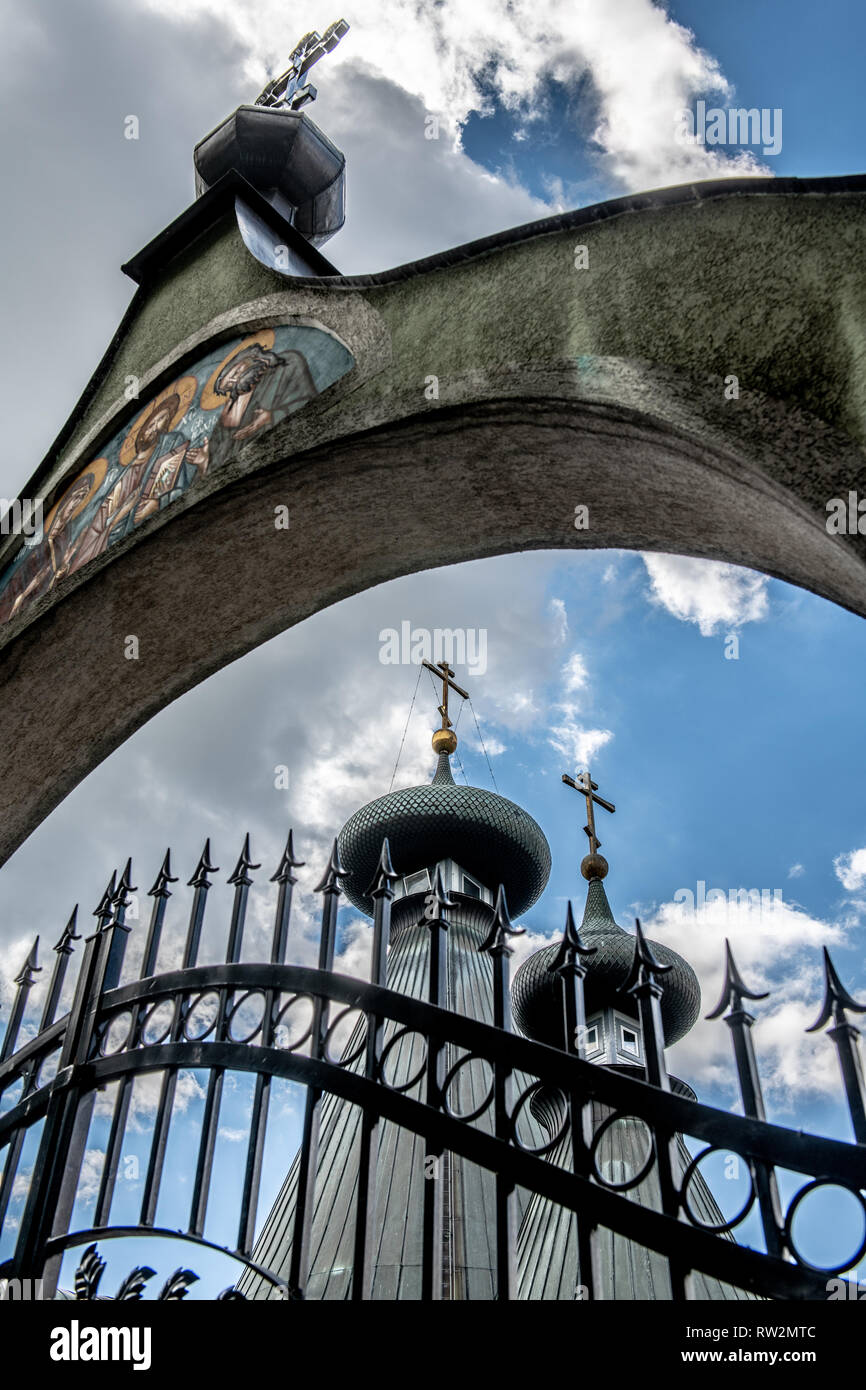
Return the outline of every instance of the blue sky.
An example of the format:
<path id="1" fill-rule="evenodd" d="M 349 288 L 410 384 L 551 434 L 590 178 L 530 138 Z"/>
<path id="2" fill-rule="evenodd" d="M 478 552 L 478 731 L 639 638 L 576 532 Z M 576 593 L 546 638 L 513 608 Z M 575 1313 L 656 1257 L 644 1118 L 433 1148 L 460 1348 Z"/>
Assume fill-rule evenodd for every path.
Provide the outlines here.
<path id="1" fill-rule="evenodd" d="M 526 918 L 528 950 L 560 930 L 567 898 L 581 904 L 582 807 L 559 779 L 591 756 L 593 773 L 618 812 L 599 816 L 614 914 L 628 928 L 638 913 L 653 935 L 679 948 L 699 971 L 706 1011 L 716 1003 L 724 934 L 731 935 L 743 974 L 773 990 L 754 1029 L 771 1115 L 783 1123 L 848 1137 L 831 1042 L 802 1034 L 821 1004 L 820 945 L 829 943 L 844 982 L 866 994 L 866 813 L 861 774 L 866 642 L 862 620 L 780 582 L 675 557 L 563 552 L 505 557 L 404 579 L 351 599 L 276 639 L 164 710 L 75 791 L 0 872 L 0 999 L 7 1018 L 13 978 L 36 931 L 53 943 L 74 901 L 94 907 L 110 872 L 132 852 L 140 890 L 149 886 L 168 842 L 185 881 L 209 833 L 222 874 L 212 896 L 204 959 L 216 959 L 224 941 L 231 892 L 224 883 L 249 828 L 264 887 L 291 822 L 308 863 L 300 880 L 294 958 L 312 961 L 316 905 L 311 892 L 333 834 L 357 805 L 387 790 L 417 672 L 381 664 L 379 634 L 388 626 L 485 628 L 489 669 L 469 683 L 501 791 L 531 810 L 550 840 L 554 866 L 547 893 Z M 807 176 L 861 172 L 864 131 L 860 68 L 866 13 L 854 4 L 785 4 L 671 5 L 668 14 L 695 37 L 670 30 L 647 0 L 623 0 L 619 29 L 606 2 L 574 8 L 519 3 L 502 13 L 481 72 L 483 18 L 464 0 L 415 16 L 398 0 L 385 11 L 366 0 L 348 15 L 354 29 L 321 71 L 315 118 L 348 153 L 349 222 L 327 251 L 346 270 L 375 270 L 565 207 L 691 178 L 751 172 Z M 64 246 L 79 268 L 75 283 L 54 274 L 51 185 L 27 187 L 27 253 L 6 261 L 10 323 L 20 337 L 35 311 L 61 312 L 44 354 L 56 389 L 57 415 L 15 411 L 0 489 L 8 496 L 28 478 L 108 340 L 129 290 L 116 267 L 186 205 L 191 142 L 243 98 L 304 30 L 323 23 L 316 6 L 249 5 L 245 0 L 158 0 L 114 10 L 87 0 L 106 46 L 81 53 L 80 83 L 53 52 L 49 8 L 38 2 L 16 28 L 15 96 L 35 97 L 52 73 L 69 113 L 69 146 L 52 130 L 37 154 L 80 171 L 90 194 L 84 211 L 71 199 Z M 675 106 L 700 99 L 784 109 L 784 142 L 778 158 L 674 148 L 669 132 Z M 729 1039 L 724 1025 L 701 1023 L 671 1056 L 671 1067 L 712 1104 L 734 1105 Z M 228 1239 L 248 1097 L 241 1083 L 226 1096 L 209 1234 Z M 116 98 L 118 117 L 141 104 L 157 133 L 132 153 L 107 139 L 113 89 L 108 66 L 136 54 L 134 86 Z M 162 1220 L 177 1225 L 187 1198 L 199 1093 L 189 1080 Z M 260 1215 L 264 1216 L 297 1139 L 297 1097 L 288 1091 L 277 1103 Z M 781 891 L 784 906 L 775 916 L 719 904 L 689 915 L 675 895 L 705 888 Z M 433 703 L 422 683 L 397 785 L 429 776 Z M 207 1276 L 197 1291 L 209 1297 L 232 1279 L 231 1267 L 189 1251 L 158 1266 L 161 1278 L 182 1259 Z M 363 971 L 368 930 L 349 909 L 342 916 L 343 968 Z M 178 35 L 207 22 L 213 69 L 204 75 Z M 136 1260 L 156 1263 L 152 1246 L 109 1250 L 109 1290 Z M 471 782 L 489 786 L 486 762 L 461 721 L 461 759 Z M 256 890 L 250 912 L 248 959 L 263 949 L 269 904 Z M 809 1238 L 830 1240 L 843 1221 L 840 1207 L 809 1222 Z M 141 1158 L 151 1106 L 145 1097 L 125 1155 Z M 10 353 L 5 389 L 17 401 L 24 384 L 18 354 Z M 169 53 L 179 116 L 155 76 Z M 121 1181 L 115 1218 L 135 1203 L 138 1178 Z M 171 919 L 176 943 L 189 900 L 179 883 Z M 443 139 L 423 141 L 423 114 L 441 114 Z M 290 791 L 274 789 L 274 767 L 288 764 Z M 392 141 L 387 169 L 369 132 Z M 737 660 L 724 657 L 729 634 L 740 641 Z M 532 45 L 533 14 L 548 37 Z M 94 1151 L 105 1136 L 102 1116 L 91 1137 Z M 87 286 L 88 314 L 76 297 Z"/>

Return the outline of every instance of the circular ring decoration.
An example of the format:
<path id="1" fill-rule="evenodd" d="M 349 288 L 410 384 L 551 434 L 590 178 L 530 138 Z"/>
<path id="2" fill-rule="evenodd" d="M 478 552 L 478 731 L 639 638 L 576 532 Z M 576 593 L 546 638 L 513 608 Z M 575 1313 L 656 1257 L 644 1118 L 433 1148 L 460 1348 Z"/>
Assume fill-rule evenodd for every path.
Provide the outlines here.
<path id="1" fill-rule="evenodd" d="M 274 1045 L 283 1051 L 292 1052 L 298 1049 L 311 1037 L 313 1029 L 314 1007 L 314 1001 L 313 996 L 307 993 L 300 992 L 293 995 L 282 1007 L 275 1020 L 273 1029 L 274 1039 Z M 276 1036 L 279 1029 L 289 1027 L 284 1022 L 285 1015 L 300 1001 L 308 1003 L 311 1009 L 310 1020 L 305 1030 L 300 1037 L 290 1044 L 283 1044 L 276 1040 Z"/>
<path id="2" fill-rule="evenodd" d="M 144 1045 L 158 1045 L 165 1041 L 170 1034 L 175 1014 L 175 1005 L 173 1000 L 164 999 L 154 1003 L 143 1016 L 140 1033 L 141 1040 Z M 166 1020 L 164 1028 L 157 1020 L 161 1010 Z M 155 1035 L 151 1035 L 150 1029 L 155 1028 Z"/>
<path id="3" fill-rule="evenodd" d="M 24 1092 L 24 1075 L 17 1075 L 0 1093 L 0 1114 L 17 1106 L 23 1098 Z"/>
<path id="4" fill-rule="evenodd" d="M 185 415 L 198 387 L 197 377 L 188 375 L 174 381 L 167 386 L 139 412 L 126 434 L 119 452 L 119 463 L 124 467 L 128 466 L 136 455 L 136 440 L 139 433 L 154 416 L 161 415 L 166 419 L 161 433 L 168 433 L 176 428 Z"/>
<path id="5" fill-rule="evenodd" d="M 208 1037 L 215 1029 L 219 1013 L 219 995 L 213 990 L 206 990 L 191 997 L 183 1016 L 183 1033 L 186 1040 L 190 1042 L 202 1041 Z M 213 1017 L 202 1032 L 190 1033 L 190 1023 L 196 1012 L 202 1005 L 204 1000 L 214 999 L 216 1006 L 213 1011 Z M 207 1019 L 203 1019 L 202 1023 L 207 1023 Z"/>
<path id="6" fill-rule="evenodd" d="M 127 1047 L 132 1032 L 133 1018 L 132 1011 L 128 1009 L 114 1015 L 105 1025 L 99 1038 L 98 1049 L 100 1056 L 107 1057 L 117 1055 Z"/>
<path id="7" fill-rule="evenodd" d="M 448 1097 L 448 1092 L 453 1081 L 462 1068 L 473 1061 L 480 1061 L 492 1066 L 486 1059 L 473 1054 L 469 1054 L 459 1059 L 449 1070 L 442 1084 L 441 1090 L 444 1110 L 449 1117 L 466 1122 L 472 1122 L 487 1110 L 493 1100 L 495 1092 L 495 1077 L 491 1078 L 489 1090 L 481 1103 L 472 1111 L 468 1113 L 459 1112 L 451 1106 Z"/>
<path id="8" fill-rule="evenodd" d="M 689 1185 L 703 1159 L 713 1152 L 728 1153 L 734 1152 L 719 1145 L 709 1145 L 700 1154 L 693 1158 L 684 1173 L 681 1189 L 681 1202 L 689 1221 L 698 1229 L 715 1234 L 723 1233 L 731 1230 L 742 1221 L 751 1209 L 756 1199 L 756 1191 L 751 1164 L 737 1154 L 746 1167 L 749 1177 L 749 1195 L 735 1216 L 719 1224 L 709 1224 L 699 1220 L 689 1204 Z"/>
<path id="9" fill-rule="evenodd" d="M 247 991 L 234 1001 L 228 1013 L 226 1023 L 229 1038 L 235 1043 L 247 1043 L 262 1031 L 264 1018 L 265 1002 L 264 992 L 260 989 Z M 261 1011 L 257 1021 L 249 1032 L 244 1036 L 239 1037 L 234 1034 L 232 1024 L 238 1012 L 246 1002 L 257 997 L 261 1000 Z"/>
<path id="10" fill-rule="evenodd" d="M 348 1066 L 362 1055 L 366 1046 L 367 1037 L 366 1016 L 363 1010 L 354 1005 L 346 1005 L 337 1015 L 330 1024 L 325 1035 L 323 1043 L 323 1052 L 325 1059 L 332 1064 L 344 1067 Z M 332 1035 L 342 1020 L 352 1013 L 358 1013 L 365 1021 L 365 1026 L 362 1031 L 359 1043 L 351 1053 L 338 1058 L 331 1055 L 329 1045 Z"/>
<path id="11" fill-rule="evenodd" d="M 866 1253 L 866 1203 L 861 1192 L 857 1189 L 837 1179 L 819 1177 L 808 1182 L 794 1197 L 789 1205 L 785 1220 L 784 1232 L 786 1243 L 796 1262 L 804 1268 L 819 1274 L 835 1275 L 843 1272 L 857 1265 Z M 808 1261 L 798 1252 L 792 1236 L 793 1220 L 799 1205 L 810 1192 L 822 1187 L 836 1187 L 849 1192 L 857 1199 L 864 1215 L 864 1233 L 857 1251 L 851 1258 L 832 1266 L 815 1265 Z"/>
<path id="12" fill-rule="evenodd" d="M 653 1132 L 642 1118 L 622 1112 L 616 1112 L 606 1118 L 594 1135 L 590 1149 L 590 1158 L 593 1174 L 600 1185 L 612 1191 L 625 1192 L 638 1185 L 650 1172 L 655 1162 L 656 1156 L 655 1138 Z M 599 1170 L 596 1160 L 599 1146 L 604 1136 L 613 1124 L 623 1119 L 634 1119 L 645 1126 L 649 1139 L 649 1152 L 646 1162 L 636 1175 L 621 1183 L 615 1183 L 605 1178 Z"/>
<path id="13" fill-rule="evenodd" d="M 411 1089 L 418 1083 L 425 1073 L 427 1065 L 427 1043 L 425 1038 L 414 1029 L 408 1026 L 404 1026 L 395 1033 L 385 1046 L 378 1060 L 377 1069 L 378 1076 L 382 1083 L 392 1090 L 401 1094 Z M 385 1062 L 393 1047 L 406 1036 L 417 1036 L 421 1038 L 424 1044 L 424 1057 L 417 1073 L 404 1083 L 397 1085 L 390 1082 L 385 1073 Z"/>
<path id="14" fill-rule="evenodd" d="M 216 393 L 215 387 L 218 377 L 232 359 L 255 344 L 266 350 L 272 349 L 275 341 L 274 330 L 265 328 L 244 338 L 241 342 L 236 344 L 219 363 L 210 376 L 202 389 L 200 409 L 209 410 L 227 405 L 228 397 Z"/>
<path id="15" fill-rule="evenodd" d="M 520 1137 L 518 1129 L 518 1120 L 523 1109 L 533 1096 L 545 1087 L 545 1083 L 541 1081 L 536 1081 L 520 1096 L 510 1116 L 510 1125 L 513 1141 L 516 1147 L 529 1154 L 539 1156 L 543 1156 L 552 1151 L 561 1140 L 568 1130 L 569 1122 L 567 1112 L 559 1131 L 543 1145 L 535 1147 L 525 1144 Z"/>
<path id="16" fill-rule="evenodd" d="M 57 1073 L 61 1052 L 61 1048 L 55 1048 L 45 1054 L 38 1066 L 35 1079 L 35 1084 L 30 1088 L 35 1090 L 49 1084 L 53 1081 Z"/>

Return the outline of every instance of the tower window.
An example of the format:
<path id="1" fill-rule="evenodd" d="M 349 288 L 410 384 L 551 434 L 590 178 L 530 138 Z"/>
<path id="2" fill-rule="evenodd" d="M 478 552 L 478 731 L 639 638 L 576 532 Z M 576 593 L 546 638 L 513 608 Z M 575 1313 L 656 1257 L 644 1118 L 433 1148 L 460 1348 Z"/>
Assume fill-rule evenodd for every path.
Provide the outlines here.
<path id="1" fill-rule="evenodd" d="M 422 871 L 406 877 L 404 880 L 406 895 L 422 892 L 426 892 L 429 887 L 429 876 L 426 869 Z"/>
<path id="2" fill-rule="evenodd" d="M 478 899 L 482 899 L 482 890 L 480 885 L 468 875 L 464 873 L 462 881 L 464 894 L 470 897 Z"/>
<path id="3" fill-rule="evenodd" d="M 584 1039 L 584 1047 L 587 1052 L 592 1052 L 598 1050 L 598 1029 L 597 1024 L 586 1028 Z"/>
<path id="4" fill-rule="evenodd" d="M 621 1047 L 623 1051 L 637 1057 L 640 1055 L 639 1039 L 636 1031 L 621 1025 Z"/>

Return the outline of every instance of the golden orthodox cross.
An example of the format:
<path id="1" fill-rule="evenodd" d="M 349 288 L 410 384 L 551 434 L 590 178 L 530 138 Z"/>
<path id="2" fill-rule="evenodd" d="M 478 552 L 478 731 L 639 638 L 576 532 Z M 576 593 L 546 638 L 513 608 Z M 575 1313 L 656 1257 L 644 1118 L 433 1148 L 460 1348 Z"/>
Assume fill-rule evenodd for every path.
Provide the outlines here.
<path id="1" fill-rule="evenodd" d="M 468 693 L 455 683 L 453 679 L 455 672 L 443 659 L 437 666 L 424 659 L 421 664 L 442 680 L 442 703 L 437 707 L 442 719 L 441 728 L 447 730 L 453 726 L 448 714 L 448 704 L 449 688 L 453 690 L 464 699 L 469 699 Z"/>
<path id="2" fill-rule="evenodd" d="M 598 784 L 593 781 L 588 771 L 578 774 L 577 780 L 572 779 L 568 774 L 562 773 L 562 781 L 585 796 L 587 808 L 587 814 L 588 824 L 583 828 L 590 839 L 590 853 L 596 853 L 602 843 L 596 836 L 594 814 L 594 804 L 599 805 L 609 812 L 614 813 L 616 808 L 613 804 L 597 795 Z"/>

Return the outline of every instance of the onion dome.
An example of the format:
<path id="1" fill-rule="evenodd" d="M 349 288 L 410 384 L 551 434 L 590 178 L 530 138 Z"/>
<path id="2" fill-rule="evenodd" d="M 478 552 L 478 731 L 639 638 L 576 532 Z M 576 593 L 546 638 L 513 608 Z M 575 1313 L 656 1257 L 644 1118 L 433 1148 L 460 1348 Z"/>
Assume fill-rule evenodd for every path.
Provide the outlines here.
<path id="1" fill-rule="evenodd" d="M 597 948 L 593 954 L 581 958 L 586 970 L 584 981 L 585 1005 L 587 1018 L 607 1007 L 614 1007 L 634 1018 L 638 1014 L 634 997 L 621 991 L 631 969 L 635 948 L 635 937 L 614 922 L 601 875 L 589 879 L 586 904 L 580 935 L 585 945 Z M 513 1016 L 523 1033 L 530 1038 L 561 1048 L 564 1044 L 564 1027 L 560 977 L 548 969 L 559 951 L 559 943 L 543 948 L 529 957 L 517 971 L 512 986 Z M 651 949 L 660 963 L 673 967 L 663 978 L 663 993 L 660 1002 L 665 1045 L 670 1046 L 684 1036 L 694 1025 L 700 1009 L 700 987 L 694 970 L 677 952 L 666 946 L 650 942 Z"/>
<path id="2" fill-rule="evenodd" d="M 454 783 L 450 766 L 450 753 L 457 742 L 442 738 L 439 730 L 438 765 L 431 783 L 389 793 L 361 808 L 349 818 L 339 835 L 339 853 L 347 872 L 342 887 L 354 907 L 371 916 L 374 905 L 366 893 L 375 876 L 384 838 L 388 837 L 392 862 L 398 874 L 407 875 L 451 858 L 493 892 L 503 885 L 511 914 L 522 914 L 540 897 L 550 875 L 551 857 L 547 839 L 536 821 L 516 803 L 490 791 Z"/>

